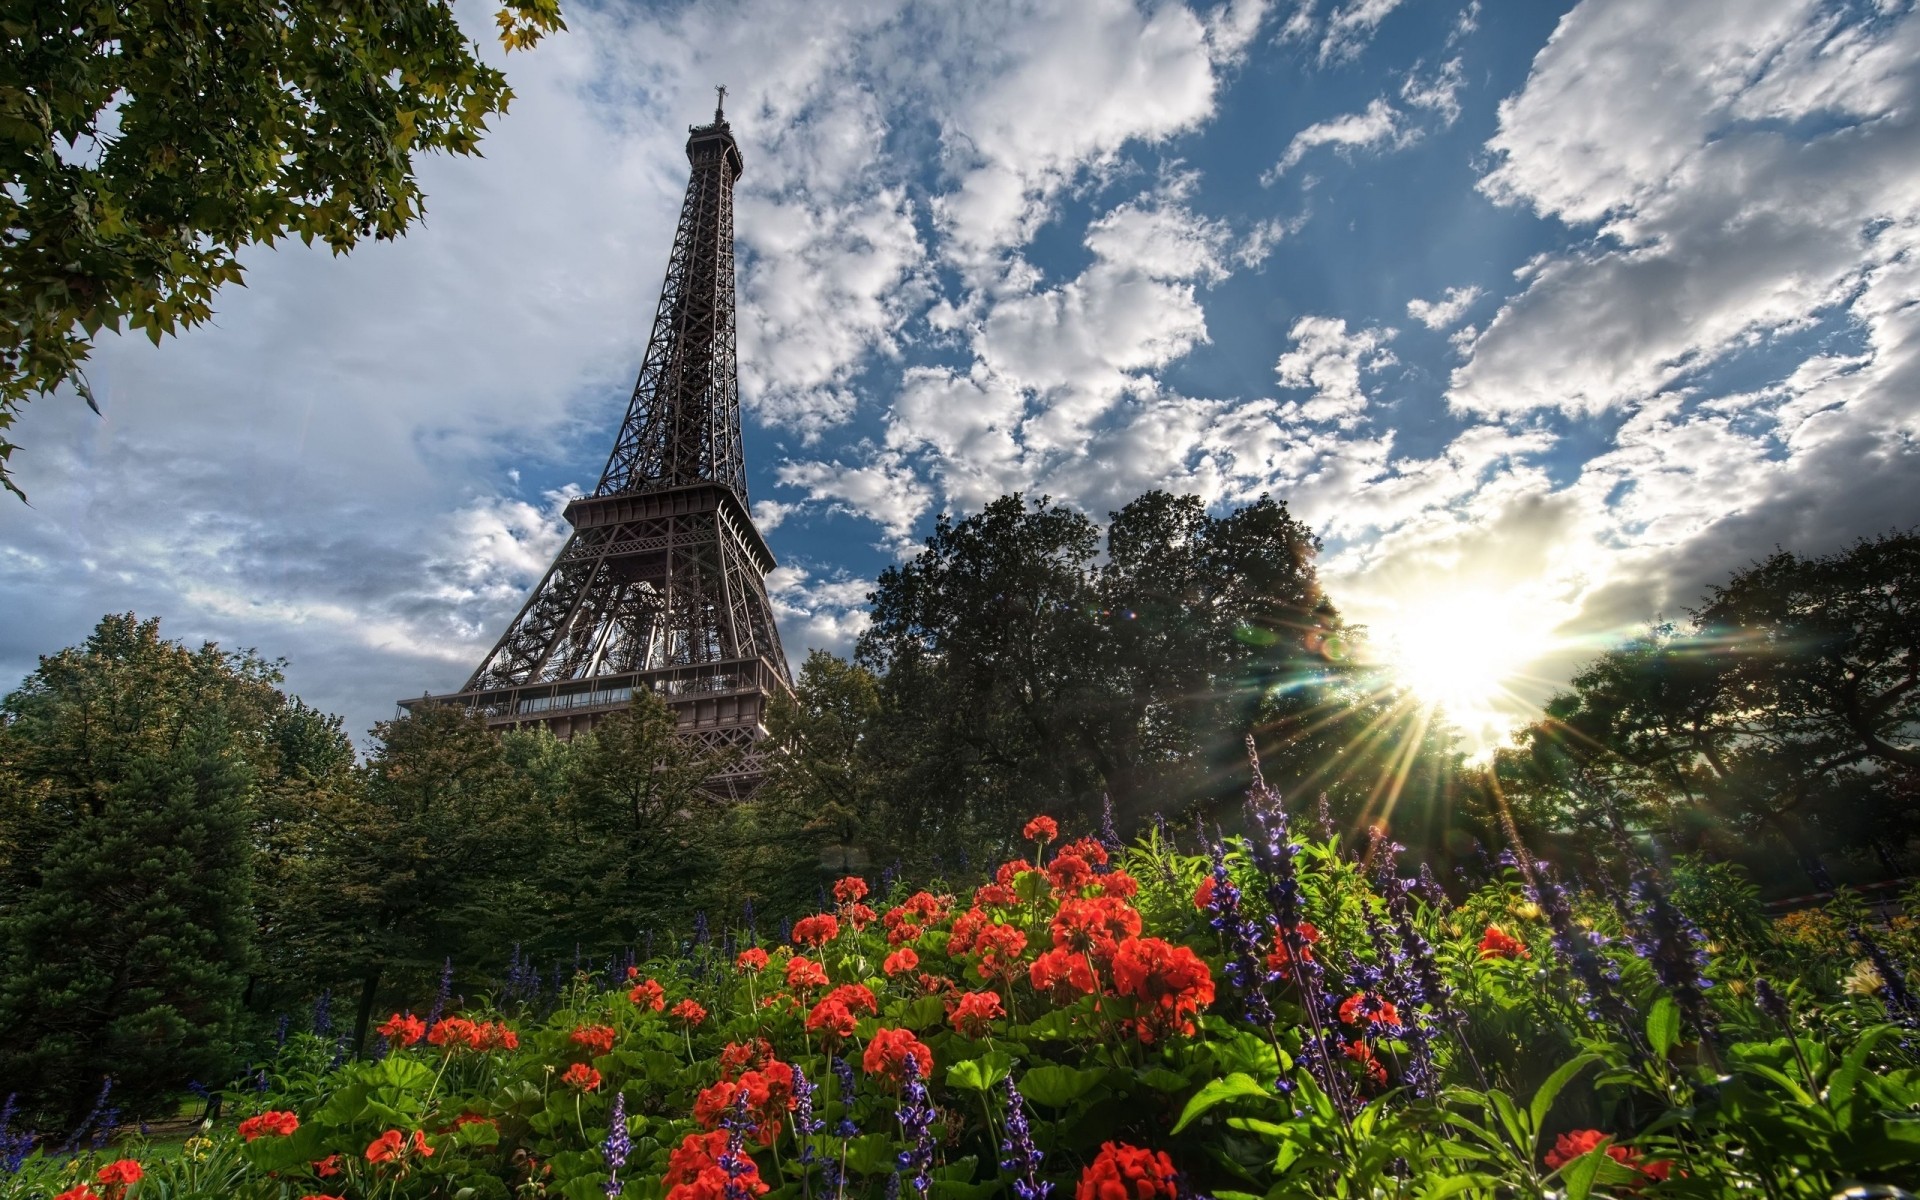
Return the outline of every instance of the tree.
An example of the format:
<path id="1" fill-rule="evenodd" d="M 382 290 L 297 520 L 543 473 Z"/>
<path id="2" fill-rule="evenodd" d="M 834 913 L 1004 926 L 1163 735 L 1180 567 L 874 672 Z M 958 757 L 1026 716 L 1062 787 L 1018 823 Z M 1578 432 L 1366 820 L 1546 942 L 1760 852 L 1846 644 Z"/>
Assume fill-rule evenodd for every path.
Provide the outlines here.
<path id="1" fill-rule="evenodd" d="M 345 253 L 363 238 L 400 236 L 423 212 L 414 156 L 430 151 L 474 154 L 488 116 L 505 111 L 512 94 L 499 70 L 483 63 L 449 5 L 435 0 L 237 0 L 137 0 L 113 5 L 76 0 L 39 0 L 10 7 L 0 34 L 0 405 L 0 485 L 20 494 L 8 471 L 6 431 L 30 396 L 70 384 L 92 403 L 82 367 L 100 329 L 141 328 L 153 340 L 209 319 L 217 288 L 242 281 L 241 249 L 295 235 Z M 526 48 L 562 25 L 556 0 L 502 0 L 498 22 L 506 49 Z"/>
<path id="2" fill-rule="evenodd" d="M 51 655 L 0 706 L 0 981 L 0 1073 L 58 1120 L 73 1121 L 109 1072 L 123 1103 L 138 1113 L 194 1073 L 218 1081 L 229 1063 L 252 952 L 250 818 L 259 783 L 279 772 L 282 758 L 273 733 L 287 712 L 276 664 L 208 644 L 193 652 L 159 637 L 158 623 L 127 615 L 105 617 L 84 645 Z"/>
<path id="3" fill-rule="evenodd" d="M 1548 701 L 1546 719 L 1524 731 L 1521 747 L 1502 756 L 1499 765 L 1513 778 L 1527 771 L 1544 780 L 1610 780 L 1611 795 L 1638 798 L 1638 819 L 1664 825 L 1684 848 L 1707 844 L 1737 854 L 1769 835 L 1821 877 L 1817 856 L 1824 850 L 1872 852 L 1891 870 L 1899 849 L 1920 827 L 1910 799 L 1920 753 L 1920 622 L 1912 606 L 1920 581 L 1920 535 L 1909 533 L 1863 540 L 1844 551 L 1815 559 L 1780 551 L 1716 586 L 1685 628 L 1666 624 L 1603 654 L 1574 677 L 1571 690 Z M 1583 796 L 1568 796 L 1569 820 L 1579 822 Z"/>

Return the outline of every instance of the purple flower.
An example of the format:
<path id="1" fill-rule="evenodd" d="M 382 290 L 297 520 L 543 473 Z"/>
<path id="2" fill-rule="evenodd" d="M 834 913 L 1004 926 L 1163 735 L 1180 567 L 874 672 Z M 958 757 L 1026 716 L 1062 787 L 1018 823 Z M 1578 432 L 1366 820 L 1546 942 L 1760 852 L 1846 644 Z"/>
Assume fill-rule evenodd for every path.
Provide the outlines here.
<path id="1" fill-rule="evenodd" d="M 439 1021 L 450 997 L 453 972 L 451 957 L 446 957 L 435 1000 L 426 1018 L 426 1023 L 430 1027 Z M 576 946 L 576 970 L 578 949 Z"/>
<path id="2" fill-rule="evenodd" d="M 1207 906 L 1210 926 L 1221 935 L 1227 951 L 1224 973 L 1232 986 L 1243 994 L 1247 1022 L 1263 1028 L 1274 1021 L 1274 1012 L 1264 992 L 1267 976 L 1262 953 L 1260 929 L 1255 922 L 1245 917 L 1241 909 L 1241 893 L 1230 877 L 1223 843 L 1213 848 L 1213 890 Z"/>
<path id="3" fill-rule="evenodd" d="M 1039 1180 L 1037 1173 L 1045 1158 L 1034 1144 L 1023 1098 L 1010 1074 L 1003 1082 L 1006 1095 L 1007 1110 L 1001 1167 L 1014 1175 L 1013 1188 L 1018 1200 L 1046 1200 L 1053 1187 L 1052 1183 Z"/>
<path id="4" fill-rule="evenodd" d="M 625 1164 L 632 1148 L 624 1102 L 624 1091 L 617 1092 L 610 1118 L 610 1126 L 608 1136 L 602 1145 L 602 1151 L 609 1170 L 609 1178 L 604 1187 L 605 1194 L 610 1197 L 620 1196 L 624 1186 L 618 1178 L 618 1172 Z"/>
<path id="5" fill-rule="evenodd" d="M 901 1101 L 897 1114 L 903 1138 L 909 1146 L 897 1155 L 897 1173 L 909 1176 L 909 1181 L 920 1197 L 926 1197 L 930 1191 L 934 1144 L 931 1128 L 935 1113 L 928 1090 L 921 1080 L 919 1064 L 914 1055 L 908 1054 L 903 1057 L 903 1083 Z"/>

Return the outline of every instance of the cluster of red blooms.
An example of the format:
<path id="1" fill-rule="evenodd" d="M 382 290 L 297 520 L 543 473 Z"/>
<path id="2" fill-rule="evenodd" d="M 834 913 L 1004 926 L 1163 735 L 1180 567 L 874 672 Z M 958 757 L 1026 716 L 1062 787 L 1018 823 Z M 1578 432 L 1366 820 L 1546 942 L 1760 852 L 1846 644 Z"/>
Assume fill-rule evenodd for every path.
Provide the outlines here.
<path id="1" fill-rule="evenodd" d="M 689 1134 L 670 1154 L 668 1168 L 662 1182 L 667 1189 L 665 1200 L 725 1200 L 734 1195 L 762 1195 L 771 1189 L 760 1177 L 755 1163 L 744 1154 L 736 1156 L 739 1175 L 730 1174 L 720 1160 L 727 1155 L 730 1135 L 724 1128 L 709 1132 Z"/>
<path id="2" fill-rule="evenodd" d="M 829 914 L 820 914 L 802 918 L 793 925 L 792 940 L 797 944 L 816 949 L 839 936 L 839 924 L 838 919 Z"/>
<path id="3" fill-rule="evenodd" d="M 896 1085 L 903 1083 L 905 1072 L 904 1061 L 910 1055 L 915 1059 L 922 1079 L 929 1077 L 933 1069 L 933 1059 L 930 1049 L 922 1043 L 908 1030 L 883 1028 L 876 1031 L 863 1054 L 862 1067 L 867 1074 L 878 1076 Z"/>
<path id="4" fill-rule="evenodd" d="M 268 1111 L 240 1121 L 238 1132 L 246 1142 L 251 1142 L 263 1135 L 284 1137 L 290 1135 L 298 1129 L 300 1123 L 297 1114 L 290 1111 Z"/>
<path id="5" fill-rule="evenodd" d="M 1375 1028 L 1400 1026 L 1401 1022 L 1397 1007 L 1377 994 L 1370 992 L 1357 992 L 1342 1001 L 1338 1009 L 1339 1019 L 1348 1024 L 1358 1026 L 1365 1025 Z"/>
<path id="6" fill-rule="evenodd" d="M 1616 1162 L 1639 1173 L 1643 1182 L 1664 1182 L 1671 1176 L 1672 1163 L 1667 1160 L 1648 1160 L 1628 1147 L 1612 1144 L 1612 1136 L 1594 1128 L 1558 1135 L 1555 1147 L 1544 1156 L 1547 1167 L 1556 1170 L 1582 1155 L 1604 1148 L 1604 1153 Z"/>
<path id="7" fill-rule="evenodd" d="M 1120 1143 L 1105 1142 L 1092 1163 L 1083 1171 L 1075 1193 L 1075 1200 L 1174 1200 L 1179 1195 L 1178 1176 L 1169 1157 L 1163 1152 L 1156 1152 Z"/>
<path id="8" fill-rule="evenodd" d="M 778 1138 L 785 1115 L 795 1107 L 792 1067 L 774 1058 L 770 1047 L 763 1039 L 747 1045 L 730 1043 L 721 1055 L 722 1080 L 697 1094 L 693 1116 L 703 1129 L 717 1129 L 722 1118 L 734 1110 L 741 1094 L 747 1097 L 746 1113 L 755 1123 L 754 1136 L 761 1145 L 770 1145 Z"/>
<path id="9" fill-rule="evenodd" d="M 410 1013 L 405 1015 L 395 1013 L 384 1023 L 377 1028 L 377 1032 L 382 1036 L 403 1046 L 410 1046 L 419 1042 L 427 1032 L 426 1022 Z"/>
<path id="10" fill-rule="evenodd" d="M 889 977 L 913 971 L 919 966 L 919 958 L 917 952 L 910 947 L 902 947 L 887 956 L 882 965 L 883 973 Z"/>
<path id="11" fill-rule="evenodd" d="M 878 1015 L 878 1000 L 867 986 L 856 984 L 847 984 L 834 989 L 817 1003 L 806 1018 L 805 1026 L 808 1031 L 819 1035 L 830 1045 L 836 1045 L 854 1034 L 859 1014 Z"/>
<path id="12" fill-rule="evenodd" d="M 1172 1034 L 1191 1035 L 1195 1032 L 1194 1020 L 1199 1010 L 1211 1004 L 1216 992 L 1208 966 L 1188 948 L 1173 945 L 1160 939 L 1135 937 L 1119 943 L 1113 957 L 1112 968 L 1115 992 L 1133 998 L 1144 1006 L 1135 1027 L 1140 1042 L 1151 1045 Z"/>
<path id="13" fill-rule="evenodd" d="M 368 1164 L 381 1165 L 402 1159 L 409 1149 L 409 1137 L 401 1131 L 396 1129 L 387 1131 L 371 1142 L 364 1153 Z M 435 1153 L 434 1149 L 429 1145 L 423 1132 L 416 1129 L 411 1134 L 411 1150 L 423 1157 L 430 1157 Z"/>
<path id="14" fill-rule="evenodd" d="M 648 979 L 629 990 L 628 999 L 636 1005 L 647 1008 L 655 1012 L 663 1011 L 666 1006 L 665 989 L 654 979 Z"/>
<path id="15" fill-rule="evenodd" d="M 818 962 L 797 955 L 788 962 L 785 971 L 785 980 L 787 988 L 796 992 L 826 986 L 828 979 L 824 966 Z"/>
<path id="16" fill-rule="evenodd" d="M 889 910 L 882 919 L 888 934 L 889 945 L 898 946 L 919 938 L 927 927 L 943 921 L 950 910 L 950 902 L 921 891 L 908 898 L 904 903 Z"/>
<path id="17" fill-rule="evenodd" d="M 675 1004 L 670 1014 L 690 1028 L 698 1027 L 708 1016 L 706 1009 L 691 998 L 686 998 Z"/>
<path id="18" fill-rule="evenodd" d="M 757 974 L 765 970 L 769 962 L 768 953 L 763 948 L 752 947 L 739 953 L 736 958 L 736 969 L 740 972 Z"/>
<path id="19" fill-rule="evenodd" d="M 449 1049 L 464 1047 L 478 1051 L 503 1050 L 516 1050 L 519 1044 L 517 1034 L 503 1023 L 491 1022 L 476 1022 L 460 1017 L 448 1017 L 436 1022 L 427 1034 L 429 1044 Z"/>
<path id="20" fill-rule="evenodd" d="M 1043 843 L 1051 842 L 1058 838 L 1058 825 L 1054 819 L 1044 816 L 1037 816 L 1029 821 L 1023 828 L 1022 835 L 1025 840 Z"/>
<path id="21" fill-rule="evenodd" d="M 144 1177 L 144 1170 L 138 1161 L 131 1159 L 121 1159 L 103 1166 L 96 1174 L 96 1180 L 101 1186 L 102 1191 L 97 1194 L 89 1184 L 82 1184 L 59 1194 L 54 1200 L 118 1200 L 132 1184 L 139 1182 Z"/>
<path id="22" fill-rule="evenodd" d="M 590 1056 L 596 1057 L 610 1054 L 616 1039 L 616 1033 L 611 1027 L 600 1025 L 588 1025 L 574 1028 L 569 1035 L 569 1041 L 586 1049 Z"/>
<path id="23" fill-rule="evenodd" d="M 968 992 L 961 995 L 958 1001 L 948 1006 L 948 1019 L 953 1028 L 965 1037 L 980 1038 L 989 1031 L 991 1023 L 1005 1016 L 1000 996 L 992 992 Z"/>
<path id="24" fill-rule="evenodd" d="M 1512 959 L 1529 957 L 1528 950 L 1524 944 L 1495 925 L 1488 925 L 1478 947 L 1481 959 Z"/>
<path id="25" fill-rule="evenodd" d="M 1292 927 L 1292 934 L 1299 944 L 1299 958 L 1304 965 L 1315 962 L 1311 947 L 1318 943 L 1321 935 L 1317 927 L 1306 921 Z M 1293 962 L 1293 951 L 1289 944 L 1289 938 L 1283 935 L 1277 935 L 1275 948 L 1266 958 L 1267 970 L 1277 972 L 1282 970 Z"/>
<path id="26" fill-rule="evenodd" d="M 574 1063 L 561 1076 L 561 1082 L 583 1093 L 599 1089 L 602 1083 L 601 1073 L 596 1069 L 584 1063 Z"/>

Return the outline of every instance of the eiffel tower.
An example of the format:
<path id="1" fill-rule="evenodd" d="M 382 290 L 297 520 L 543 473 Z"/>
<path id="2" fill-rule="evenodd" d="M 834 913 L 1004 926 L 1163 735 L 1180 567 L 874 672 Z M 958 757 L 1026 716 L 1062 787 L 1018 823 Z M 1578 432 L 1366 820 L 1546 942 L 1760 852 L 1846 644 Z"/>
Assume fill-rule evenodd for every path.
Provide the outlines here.
<path id="1" fill-rule="evenodd" d="M 755 746 L 764 736 L 769 697 L 792 689 L 763 578 L 777 564 L 748 512 L 737 384 L 732 196 L 744 162 L 723 113 L 724 87 L 711 124 L 691 127 L 687 147 L 691 173 L 645 357 L 622 425 L 596 489 L 568 504 L 563 514 L 574 530 L 551 567 L 498 642 L 459 693 L 401 702 L 455 704 L 482 713 L 493 726 L 543 725 L 565 738 L 628 704 L 637 689 L 651 689 L 671 706 L 681 735 L 713 750 L 738 748 L 742 754 L 711 786 L 736 796 L 750 793 L 763 772 Z"/>

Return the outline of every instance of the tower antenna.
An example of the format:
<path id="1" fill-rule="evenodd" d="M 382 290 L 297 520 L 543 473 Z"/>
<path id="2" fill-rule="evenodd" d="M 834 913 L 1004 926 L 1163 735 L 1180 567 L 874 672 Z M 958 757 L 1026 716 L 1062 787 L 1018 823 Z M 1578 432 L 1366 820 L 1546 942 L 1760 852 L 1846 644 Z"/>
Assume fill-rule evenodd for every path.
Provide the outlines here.
<path id="1" fill-rule="evenodd" d="M 727 88 L 724 84 L 716 86 L 717 96 L 715 118 L 715 124 L 724 122 L 724 104 Z"/>

